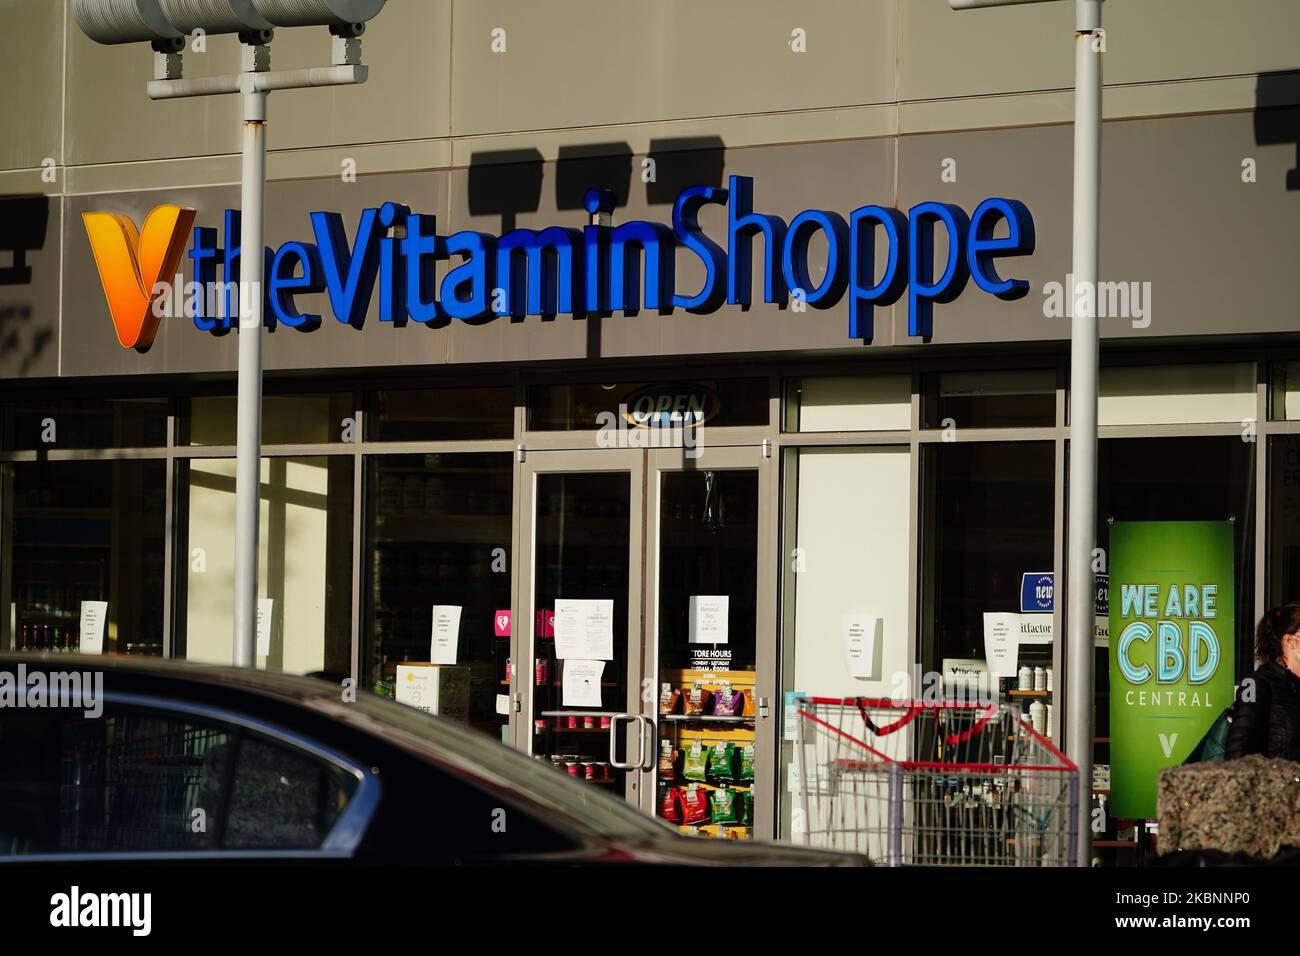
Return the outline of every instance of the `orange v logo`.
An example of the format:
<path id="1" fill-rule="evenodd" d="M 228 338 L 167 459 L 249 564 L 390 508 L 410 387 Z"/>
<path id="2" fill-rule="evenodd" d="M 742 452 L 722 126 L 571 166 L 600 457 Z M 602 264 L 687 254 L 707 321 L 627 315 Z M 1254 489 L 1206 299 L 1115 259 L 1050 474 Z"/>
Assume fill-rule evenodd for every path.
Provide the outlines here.
<path id="1" fill-rule="evenodd" d="M 194 209 L 172 205 L 160 205 L 151 211 L 139 232 L 130 217 L 112 213 L 88 212 L 82 215 L 118 340 L 123 347 L 145 352 L 154 341 L 160 318 L 154 312 L 154 287 L 160 281 L 171 281 L 180 262 L 186 239 L 196 214 Z"/>

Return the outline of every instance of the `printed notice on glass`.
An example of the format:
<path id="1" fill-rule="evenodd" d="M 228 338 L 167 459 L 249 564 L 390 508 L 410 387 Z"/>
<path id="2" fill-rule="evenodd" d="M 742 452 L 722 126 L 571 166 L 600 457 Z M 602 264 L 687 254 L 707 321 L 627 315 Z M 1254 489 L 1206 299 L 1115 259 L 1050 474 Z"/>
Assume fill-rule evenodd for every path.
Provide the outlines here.
<path id="1" fill-rule="evenodd" d="M 983 615 L 986 658 L 989 672 L 997 677 L 1016 676 L 1020 638 L 1021 615 L 1016 613 L 993 613 L 987 612 Z"/>
<path id="2" fill-rule="evenodd" d="M 554 633 L 557 658 L 565 660 L 573 659 L 589 661 L 613 659 L 613 599 L 556 599 L 554 616 Z"/>
<path id="3" fill-rule="evenodd" d="M 268 598 L 257 600 L 257 618 L 256 655 L 261 656 L 269 656 L 270 652 L 274 599 Z"/>
<path id="4" fill-rule="evenodd" d="M 728 643 L 729 595 L 691 595 L 688 600 L 688 613 L 690 622 L 688 644 L 710 644 L 715 645 Z"/>
<path id="5" fill-rule="evenodd" d="M 103 601 L 82 601 L 80 615 L 80 652 L 84 654 L 102 654 L 105 625 L 108 603 Z"/>
<path id="6" fill-rule="evenodd" d="M 806 695 L 800 691 L 783 691 L 783 720 L 782 724 L 783 740 L 795 741 L 799 740 L 798 733 L 799 720 L 803 719 L 799 716 L 800 702 Z"/>
<path id="7" fill-rule="evenodd" d="M 872 615 L 859 613 L 848 613 L 841 616 L 841 627 L 847 664 L 850 676 L 861 679 L 868 679 L 872 677 L 875 654 L 875 641 L 878 622 L 878 618 Z"/>
<path id="8" fill-rule="evenodd" d="M 1109 617 L 1105 616 L 1095 616 L 1094 646 L 1098 648 L 1109 648 Z"/>
<path id="9" fill-rule="evenodd" d="M 562 707 L 601 707 L 601 683 L 605 664 L 605 660 L 564 659 L 562 667 Z M 557 621 L 560 614 L 557 607 Z"/>
<path id="10" fill-rule="evenodd" d="M 429 660 L 433 663 L 450 665 L 457 663 L 458 642 L 462 606 L 434 605 L 432 609 L 431 643 Z"/>

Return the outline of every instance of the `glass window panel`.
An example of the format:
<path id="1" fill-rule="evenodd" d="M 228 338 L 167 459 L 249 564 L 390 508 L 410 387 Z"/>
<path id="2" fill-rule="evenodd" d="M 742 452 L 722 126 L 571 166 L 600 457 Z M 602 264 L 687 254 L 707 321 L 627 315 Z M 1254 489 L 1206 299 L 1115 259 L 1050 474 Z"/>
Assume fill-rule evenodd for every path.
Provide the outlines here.
<path id="1" fill-rule="evenodd" d="M 470 725 L 500 738 L 509 720 L 497 712 L 497 696 L 509 693 L 506 671 L 511 644 L 508 635 L 497 636 L 496 612 L 511 609 L 510 574 L 513 456 L 508 453 L 369 456 L 366 461 L 366 599 L 361 656 L 363 686 L 391 695 L 397 663 L 429 661 L 434 605 L 461 606 L 457 662 L 470 670 Z"/>
<path id="2" fill-rule="evenodd" d="M 1110 425 L 1239 422 L 1256 417 L 1255 368 L 1253 362 L 1227 365 L 1148 366 L 1100 368 L 1098 419 L 1099 425 Z"/>
<path id="3" fill-rule="evenodd" d="M 1300 599 L 1300 435 L 1286 435 L 1269 438 L 1267 507 L 1268 527 L 1268 569 L 1266 605 L 1271 607 Z"/>
<path id="4" fill-rule="evenodd" d="M 1233 516 L 1237 577 L 1235 591 L 1237 674 L 1239 678 L 1252 670 L 1254 617 L 1254 544 L 1253 495 L 1255 446 L 1235 436 L 1218 437 L 1110 439 L 1099 442 L 1098 461 L 1097 542 L 1109 553 L 1109 518 L 1119 521 L 1188 520 L 1225 520 Z M 1098 696 L 1096 715 L 1098 737 L 1109 737 L 1108 666 L 1105 648 L 1097 649 L 1096 683 Z"/>
<path id="5" fill-rule="evenodd" d="M 1053 570 L 1055 446 L 1051 442 L 1015 443 L 939 443 L 923 448 L 925 554 L 922 577 L 922 659 L 926 669 L 941 672 L 945 659 L 985 659 L 984 612 L 1019 612 L 1022 574 Z M 1051 644 L 1021 645 L 1020 660 L 1032 666 L 1051 666 Z"/>
<path id="6" fill-rule="evenodd" d="M 262 458 L 259 530 L 259 598 L 273 600 L 269 653 L 257 653 L 257 667 L 292 673 L 324 672 L 345 676 L 351 672 L 351 617 L 353 486 L 353 461 L 352 457 Z M 183 569 L 185 618 L 183 642 L 179 642 L 177 657 L 228 664 L 232 660 L 236 462 L 232 459 L 190 460 L 182 481 L 189 504 L 180 512 L 188 517 Z"/>
<path id="7" fill-rule="evenodd" d="M 935 373 L 923 376 L 922 397 L 922 420 L 925 428 L 944 428 L 949 418 L 959 428 L 1022 427 L 1054 426 L 1056 419 L 1056 372 L 1050 369 Z"/>
<path id="8" fill-rule="evenodd" d="M 297 395 L 263 395 L 262 444 L 314 444 L 343 442 L 345 419 L 355 418 L 352 392 Z M 237 438 L 237 398 L 232 395 L 222 396 L 196 396 L 190 400 L 190 416 L 182 424 L 180 444 L 211 446 L 234 446 Z"/>
<path id="9" fill-rule="evenodd" d="M 43 399 L 39 401 L 11 401 L 6 398 L 0 405 L 0 447 L 13 450 L 65 448 L 75 449 L 157 447 L 166 446 L 169 403 L 167 399 L 157 398 L 103 399 Z"/>
<path id="10" fill-rule="evenodd" d="M 655 421 L 665 424 L 693 421 L 718 427 L 764 425 L 769 421 L 768 380 L 764 378 L 667 382 L 580 383 L 533 386 L 528 388 L 528 429 L 533 430 L 596 430 L 611 414 L 615 422 L 626 414 L 640 422 Z"/>
<path id="11" fill-rule="evenodd" d="M 569 717 L 564 711 L 624 712 L 627 704 L 629 568 L 632 504 L 630 475 L 627 471 L 569 474 L 537 474 L 535 488 L 534 588 L 533 627 L 533 754 L 544 755 L 555 767 L 567 770 L 600 787 L 623 787 L 622 775 L 606 765 L 611 756 L 609 731 L 601 733 L 600 718 Z M 606 661 L 601 673 L 600 707 L 575 707 L 565 703 L 563 689 L 563 660 L 557 659 L 553 622 L 557 599 L 612 601 L 612 660 Z"/>
<path id="12" fill-rule="evenodd" d="M 715 745 L 717 734 L 724 734 L 739 759 L 753 765 L 757 682 L 757 614 L 759 478 L 757 469 L 671 471 L 662 475 L 659 501 L 658 610 L 657 618 L 659 695 L 679 693 L 684 703 L 696 689 L 714 694 L 714 713 L 731 719 L 711 721 L 704 717 L 660 716 L 658 723 L 659 756 L 655 806 L 662 817 L 665 799 L 689 787 L 673 762 L 674 750 Z M 753 781 L 721 760 L 712 782 L 725 784 L 736 804 L 733 825 L 703 828 L 712 837 L 749 838 L 756 791 Z M 725 624 L 725 643 L 706 642 L 692 617 L 705 618 L 707 610 L 692 601 L 713 603 L 712 612 Z M 726 597 L 725 617 L 709 598 Z"/>
<path id="13" fill-rule="evenodd" d="M 0 572 L 8 576 L 13 605 L 3 624 L 7 639 L 0 646 L 70 652 L 80 649 L 80 620 L 83 601 L 107 601 L 102 652 L 161 655 L 163 651 L 164 538 L 166 523 L 166 464 L 161 460 L 124 461 L 46 461 L 0 464 L 13 517 L 13 534 L 6 536 L 0 556 Z"/>
<path id="14" fill-rule="evenodd" d="M 500 387 L 388 390 L 376 392 L 372 397 L 366 423 L 367 439 L 373 441 L 428 441 L 509 438 L 513 436 L 515 391 L 513 386 Z"/>
<path id="15" fill-rule="evenodd" d="M 1270 371 L 1271 378 L 1269 397 L 1269 418 L 1273 420 L 1300 421 L 1300 362 L 1272 363 Z"/>
<path id="16" fill-rule="evenodd" d="M 806 378 L 789 382 L 787 391 L 788 401 L 787 430 L 809 432 L 864 430 L 905 430 L 911 427 L 911 375 L 883 375 L 878 376 Z"/>

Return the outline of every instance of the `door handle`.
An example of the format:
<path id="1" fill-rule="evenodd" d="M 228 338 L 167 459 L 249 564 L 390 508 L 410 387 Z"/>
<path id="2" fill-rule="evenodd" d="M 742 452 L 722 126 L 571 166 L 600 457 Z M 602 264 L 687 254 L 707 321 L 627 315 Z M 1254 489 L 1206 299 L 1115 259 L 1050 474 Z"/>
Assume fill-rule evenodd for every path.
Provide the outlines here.
<path id="1" fill-rule="evenodd" d="M 641 753 L 640 770 L 647 772 L 655 768 L 654 755 L 657 751 L 657 727 L 652 719 L 644 715 L 636 715 L 641 725 L 641 730 L 639 736 L 641 740 Z M 648 731 L 649 745 L 647 746 L 644 739 Z"/>
<path id="2" fill-rule="evenodd" d="M 635 762 L 627 761 L 620 761 L 616 758 L 618 737 L 618 727 L 623 723 L 642 720 L 641 716 L 629 713 L 619 713 L 612 715 L 610 723 L 610 766 L 616 769 L 628 771 L 634 771 L 640 769 L 645 759 L 644 732 L 640 727 L 637 736 L 639 752 Z"/>

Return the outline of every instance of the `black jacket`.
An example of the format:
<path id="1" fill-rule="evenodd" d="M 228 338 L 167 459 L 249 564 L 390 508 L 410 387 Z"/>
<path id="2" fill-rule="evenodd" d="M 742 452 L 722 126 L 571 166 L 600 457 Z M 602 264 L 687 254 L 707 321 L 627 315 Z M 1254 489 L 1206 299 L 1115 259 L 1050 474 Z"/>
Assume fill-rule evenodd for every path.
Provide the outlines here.
<path id="1" fill-rule="evenodd" d="M 1226 758 L 1231 759 L 1259 753 L 1267 757 L 1300 761 L 1300 680 L 1282 665 L 1274 661 L 1262 665 L 1253 673 L 1254 697 L 1252 701 L 1243 700 L 1245 681 L 1233 708 L 1230 728 L 1226 744 Z"/>

